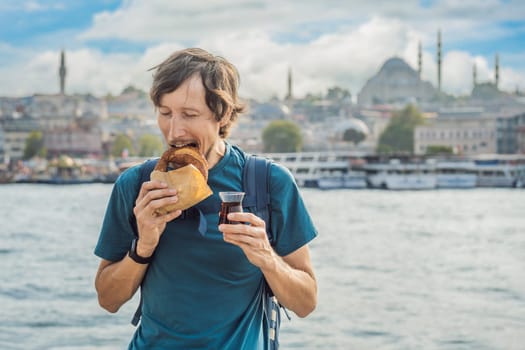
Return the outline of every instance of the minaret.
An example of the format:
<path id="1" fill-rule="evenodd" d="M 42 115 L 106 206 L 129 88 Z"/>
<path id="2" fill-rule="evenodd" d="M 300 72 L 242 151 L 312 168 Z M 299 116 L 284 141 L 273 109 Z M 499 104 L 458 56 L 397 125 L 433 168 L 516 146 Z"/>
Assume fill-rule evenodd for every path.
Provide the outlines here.
<path id="1" fill-rule="evenodd" d="M 65 81 L 66 73 L 65 58 L 65 54 L 64 50 L 61 51 L 60 64 L 59 72 L 60 84 L 60 94 L 63 95 L 64 95 L 65 91 Z"/>
<path id="2" fill-rule="evenodd" d="M 288 87 L 286 98 L 287 100 L 291 100 L 293 95 L 292 94 L 292 75 L 291 66 L 288 70 L 287 89 Z"/>
<path id="3" fill-rule="evenodd" d="M 477 67 L 475 62 L 474 61 L 473 68 L 473 72 L 472 70 L 473 78 L 473 87 L 474 89 L 477 85 Z"/>
<path id="4" fill-rule="evenodd" d="M 499 82 L 499 56 L 497 53 L 495 56 L 495 87 L 498 88 Z"/>
<path id="5" fill-rule="evenodd" d="M 438 30 L 437 39 L 437 73 L 438 87 L 438 91 L 441 91 L 441 30 Z"/>
<path id="6" fill-rule="evenodd" d="M 421 41 L 419 41 L 418 46 L 418 78 L 421 79 L 422 71 L 422 50 Z"/>

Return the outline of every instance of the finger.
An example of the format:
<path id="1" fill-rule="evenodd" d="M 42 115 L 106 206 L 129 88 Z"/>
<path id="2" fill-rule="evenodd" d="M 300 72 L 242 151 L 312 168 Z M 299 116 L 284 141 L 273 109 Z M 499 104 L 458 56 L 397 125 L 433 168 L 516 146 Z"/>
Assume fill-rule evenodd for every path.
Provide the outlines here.
<path id="1" fill-rule="evenodd" d="M 168 185 L 164 182 L 159 181 L 155 180 L 151 180 L 153 181 L 148 181 L 144 182 L 141 186 L 141 188 L 137 197 L 137 202 L 142 199 L 151 191 L 157 189 L 163 189 L 168 187 Z"/>
<path id="2" fill-rule="evenodd" d="M 251 245 L 255 241 L 254 237 L 247 235 L 236 233 L 227 232 L 223 232 L 223 237 L 224 241 L 233 244 L 241 246 L 242 245 Z"/>
<path id="3" fill-rule="evenodd" d="M 167 188 L 159 190 L 153 190 L 149 192 L 139 201 L 138 201 L 133 209 L 134 214 L 137 218 L 143 215 L 146 215 L 146 217 L 157 216 L 156 211 L 160 208 L 177 202 L 178 198 L 175 194 L 176 190 Z"/>
<path id="4" fill-rule="evenodd" d="M 156 200 L 175 196 L 177 194 L 177 190 L 175 189 L 169 188 L 166 188 L 162 189 L 157 189 L 149 191 L 144 197 L 143 200 L 147 203 Z"/>
<path id="5" fill-rule="evenodd" d="M 150 182 L 146 182 L 142 183 L 139 193 L 135 201 L 135 207 L 140 207 L 137 209 L 140 209 L 146 205 L 147 205 L 147 201 L 145 204 L 144 200 L 147 194 L 151 191 L 155 189 L 163 188 L 167 188 L 167 184 L 156 181 L 148 181 Z"/>
<path id="6" fill-rule="evenodd" d="M 224 233 L 232 233 L 250 235 L 251 235 L 249 231 L 255 229 L 251 226 L 242 224 L 238 224 L 234 223 L 236 224 L 220 224 L 218 227 L 219 231 L 223 232 Z"/>
<path id="7" fill-rule="evenodd" d="M 142 183 L 141 188 L 139 195 L 141 194 L 145 195 L 144 194 L 154 189 L 166 188 L 168 186 L 167 183 L 160 181 L 156 180 L 152 180 L 150 181 L 146 181 Z"/>
<path id="8" fill-rule="evenodd" d="M 149 210 L 152 214 L 157 212 L 157 210 L 166 206 L 171 205 L 177 202 L 178 200 L 178 196 L 174 195 L 170 195 L 169 197 L 163 197 L 156 199 L 151 200 L 148 204 L 147 206 L 148 212 Z"/>
<path id="9" fill-rule="evenodd" d="M 242 222 L 248 223 L 252 226 L 261 227 L 265 227 L 265 222 L 261 219 L 252 213 L 246 212 L 235 212 L 233 213 L 229 213 L 228 216 L 228 220 Z"/>
<path id="10" fill-rule="evenodd" d="M 242 247 L 261 248 L 261 249 L 265 247 L 265 241 L 259 238 L 253 236 L 233 233 L 224 233 L 223 236 L 224 241 Z"/>
<path id="11" fill-rule="evenodd" d="M 163 198 L 169 198 L 175 196 L 177 193 L 176 189 L 164 188 L 162 189 L 157 189 L 151 190 L 144 195 L 141 199 L 137 199 L 136 206 L 137 210 L 142 210 L 149 205 L 153 201 Z"/>
<path id="12" fill-rule="evenodd" d="M 267 236 L 266 231 L 263 227 L 256 227 L 248 225 L 230 224 L 219 224 L 219 229 L 224 235 L 228 235 L 231 237 L 238 237 L 243 236 L 250 237 L 257 240 L 268 240 Z"/>

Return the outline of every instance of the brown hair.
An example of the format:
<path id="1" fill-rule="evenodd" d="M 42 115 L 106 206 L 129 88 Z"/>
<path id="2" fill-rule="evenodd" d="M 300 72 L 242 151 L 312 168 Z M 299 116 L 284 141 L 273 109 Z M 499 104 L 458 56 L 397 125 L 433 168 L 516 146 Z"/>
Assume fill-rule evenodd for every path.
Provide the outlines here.
<path id="1" fill-rule="evenodd" d="M 245 110 L 245 105 L 238 99 L 239 75 L 237 69 L 227 60 L 219 56 L 215 56 L 200 48 L 190 48 L 177 51 L 160 64 L 150 69 L 155 70 L 150 91 L 150 97 L 155 107 L 159 107 L 162 96 L 175 90 L 187 79 L 196 73 L 200 74 L 205 91 L 206 104 L 214 114 L 217 122 L 229 117 L 228 122 L 219 129 L 219 136 L 223 138 L 227 136 L 232 125 L 241 113 Z"/>

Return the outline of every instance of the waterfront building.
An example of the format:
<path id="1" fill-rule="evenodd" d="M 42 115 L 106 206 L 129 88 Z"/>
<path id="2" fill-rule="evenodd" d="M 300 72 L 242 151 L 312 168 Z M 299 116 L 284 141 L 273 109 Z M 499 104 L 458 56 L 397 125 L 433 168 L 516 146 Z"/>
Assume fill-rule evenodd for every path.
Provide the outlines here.
<path id="1" fill-rule="evenodd" d="M 503 154 L 525 154 L 525 112 L 523 112 L 518 114 L 497 119 L 497 135 L 498 133 L 497 147 L 498 153 Z"/>
<path id="2" fill-rule="evenodd" d="M 29 98 L 26 97 L 12 100 L 4 110 L 0 123 L 4 131 L 3 147 L 5 155 L 12 160 L 22 159 L 27 137 L 34 131 L 41 131 L 44 138 L 44 145 L 53 155 L 59 152 L 67 154 L 72 153 L 81 155 L 92 154 L 100 154 L 101 143 L 98 128 L 99 122 L 107 117 L 105 102 L 101 99 L 88 95 L 67 96 L 63 95 L 35 95 Z M 98 145 L 93 144 L 99 139 Z"/>
<path id="3" fill-rule="evenodd" d="M 428 120 L 428 124 L 417 126 L 414 131 L 414 153 L 419 155 L 424 154 L 430 146 L 443 146 L 450 147 L 456 154 L 467 155 L 472 155 L 486 153 L 497 153 L 497 145 L 496 126 L 497 118 L 493 116 L 481 116 L 473 117 L 466 115 L 457 114 L 442 116 Z"/>
<path id="4" fill-rule="evenodd" d="M 523 113 L 516 116 L 517 121 L 516 122 L 516 128 L 517 132 L 516 139 L 516 143 L 517 153 L 525 154 L 525 113 Z"/>
<path id="5" fill-rule="evenodd" d="M 130 86 L 123 90 L 121 94 L 117 96 L 109 96 L 105 98 L 107 105 L 107 112 L 110 117 L 138 119 L 146 119 L 155 117 L 154 107 L 147 93 Z"/>
<path id="6" fill-rule="evenodd" d="M 3 140 L 4 159 L 15 160 L 23 158 L 27 138 L 31 133 L 31 132 L 40 130 L 40 126 L 37 120 L 27 115 L 22 115 L 24 116 L 14 118 L 12 117 L 2 119 L 2 127 L 4 135 Z"/>
<path id="7" fill-rule="evenodd" d="M 59 156 L 65 154 L 75 157 L 83 157 L 102 156 L 103 152 L 102 147 L 102 132 L 97 128 L 91 128 L 87 129 L 75 127 L 70 127 L 65 129 L 60 129 L 56 128 L 51 130 L 47 130 L 43 135 L 44 145 L 47 151 L 48 157 Z"/>
<path id="8" fill-rule="evenodd" d="M 98 98 L 90 94 L 82 95 L 73 95 L 69 96 L 63 95 L 43 95 L 39 94 L 31 97 L 30 102 L 25 109 L 26 113 L 37 119 L 41 122 L 43 128 L 47 129 L 55 127 L 67 127 L 73 119 L 83 119 L 81 118 L 103 120 L 108 117 L 106 101 L 102 98 Z"/>
<path id="9" fill-rule="evenodd" d="M 425 154 L 429 146 L 443 146 L 450 147 L 455 153 L 463 155 L 496 154 L 506 154 L 525 153 L 523 148 L 525 137 L 525 112 L 518 113 L 514 110 L 504 110 L 496 113 L 483 111 L 483 108 L 455 108 L 441 110 L 436 118 L 432 118 L 424 125 L 417 126 L 414 131 L 414 154 Z"/>

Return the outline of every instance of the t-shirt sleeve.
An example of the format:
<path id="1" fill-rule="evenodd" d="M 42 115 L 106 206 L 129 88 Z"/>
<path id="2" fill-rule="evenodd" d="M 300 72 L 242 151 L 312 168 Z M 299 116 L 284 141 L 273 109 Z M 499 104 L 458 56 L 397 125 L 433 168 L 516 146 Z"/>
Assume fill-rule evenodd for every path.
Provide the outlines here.
<path id="1" fill-rule="evenodd" d="M 270 186 L 271 198 L 271 228 L 275 241 L 274 248 L 279 255 L 285 256 L 295 251 L 309 242 L 317 236 L 317 231 L 308 212 L 298 187 L 292 175 L 289 170 L 280 164 L 272 163 L 271 168 Z"/>
<path id="2" fill-rule="evenodd" d="M 130 219 L 132 215 L 134 205 L 139 189 L 139 183 L 138 179 L 140 166 L 136 166 L 128 169 L 120 175 L 115 183 L 107 206 L 98 241 L 93 254 L 110 261 L 120 261 L 127 253 L 131 244 L 134 234 Z"/>

